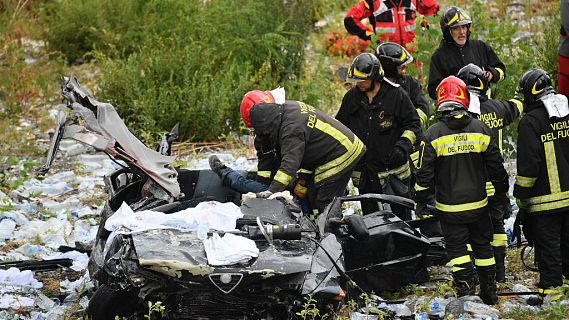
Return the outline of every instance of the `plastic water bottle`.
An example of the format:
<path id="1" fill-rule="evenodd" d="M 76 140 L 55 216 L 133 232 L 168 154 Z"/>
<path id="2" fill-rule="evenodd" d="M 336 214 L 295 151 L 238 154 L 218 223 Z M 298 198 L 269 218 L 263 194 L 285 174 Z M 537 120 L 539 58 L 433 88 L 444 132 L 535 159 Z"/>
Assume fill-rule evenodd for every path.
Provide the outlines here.
<path id="1" fill-rule="evenodd" d="M 434 300 L 430 303 L 429 308 L 429 314 L 433 315 L 434 316 L 444 316 L 444 310 L 442 310 L 441 305 L 439 302 L 439 301 Z"/>

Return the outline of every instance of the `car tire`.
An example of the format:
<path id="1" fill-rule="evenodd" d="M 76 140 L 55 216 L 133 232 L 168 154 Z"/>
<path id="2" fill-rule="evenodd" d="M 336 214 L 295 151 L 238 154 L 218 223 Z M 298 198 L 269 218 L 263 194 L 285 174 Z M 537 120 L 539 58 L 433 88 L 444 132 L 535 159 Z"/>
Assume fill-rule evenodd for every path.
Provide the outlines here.
<path id="1" fill-rule="evenodd" d="M 111 285 L 103 284 L 94 293 L 90 300 L 87 308 L 87 312 L 89 319 L 96 320 L 102 320 L 115 319 L 116 316 L 129 318 L 141 309 L 141 304 L 137 294 L 136 290 L 120 289 Z"/>

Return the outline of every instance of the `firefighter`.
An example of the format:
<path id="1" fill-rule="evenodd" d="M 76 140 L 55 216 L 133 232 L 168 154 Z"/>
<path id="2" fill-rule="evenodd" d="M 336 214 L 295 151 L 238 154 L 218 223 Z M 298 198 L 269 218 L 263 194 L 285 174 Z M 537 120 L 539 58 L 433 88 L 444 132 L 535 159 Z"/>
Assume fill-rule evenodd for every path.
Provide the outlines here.
<path id="1" fill-rule="evenodd" d="M 420 132 L 420 122 L 419 117 L 409 97 L 400 86 L 384 77 L 384 72 L 378 59 L 373 53 L 363 53 L 355 57 L 348 70 L 347 80 L 355 84 L 344 96 L 336 118 L 354 132 L 364 143 L 368 150 L 353 172 L 352 180 L 360 194 L 367 193 L 388 193 L 408 197 L 410 190 L 409 181 L 411 174 L 408 158 L 411 150 Z M 364 201 L 361 206 L 365 214 L 379 210 L 378 204 L 373 201 Z M 412 217 L 410 210 L 393 206 L 393 212 L 404 220 L 408 220 Z"/>
<path id="2" fill-rule="evenodd" d="M 488 81 L 494 83 L 501 81 L 505 78 L 506 72 L 505 66 L 492 49 L 487 44 L 480 40 L 470 39 L 470 30 L 472 21 L 469 15 L 462 9 L 453 5 L 444 12 L 439 23 L 443 34 L 443 38 L 439 46 L 432 55 L 430 62 L 428 85 L 428 90 L 429 96 L 436 101 L 436 89 L 439 83 L 445 78 L 451 75 L 456 75 L 461 68 L 469 63 L 473 63 L 483 68 Z"/>
<path id="3" fill-rule="evenodd" d="M 451 75 L 442 81 L 437 88 L 437 117 L 439 121 L 430 127 L 426 133 L 426 145 L 421 159 L 422 165 L 418 172 L 416 186 L 416 214 L 420 216 L 433 213 L 427 204 L 432 195 L 435 194 L 435 205 L 434 214 L 440 221 L 444 236 L 446 247 L 452 267 L 454 283 L 458 296 L 475 294 L 477 272 L 480 285 L 480 296 L 485 303 L 494 305 L 497 301 L 495 275 L 495 263 L 490 243 L 492 239 L 492 227 L 487 207 L 488 201 L 486 190 L 486 182 L 488 178 L 492 181 L 497 194 L 505 194 L 508 189 L 508 177 L 503 165 L 503 160 L 492 132 L 483 122 L 474 118 L 467 112 L 469 103 L 467 89 L 463 81 Z M 474 253 L 476 272 L 466 247 L 467 243 L 471 244 Z"/>
<path id="4" fill-rule="evenodd" d="M 423 94 L 423 91 L 418 80 L 408 75 L 406 71 L 408 64 L 414 60 L 411 54 L 401 45 L 391 42 L 386 42 L 379 45 L 376 49 L 376 55 L 378 58 L 384 71 L 384 76 L 392 82 L 400 85 L 408 94 L 419 116 L 422 125 L 425 126 L 427 124 L 429 113 L 429 103 Z"/>
<path id="5" fill-rule="evenodd" d="M 531 304 L 541 304 L 545 295 L 553 293 L 553 298 L 559 298 L 553 288 L 569 282 L 569 130 L 569 107 L 565 95 L 555 94 L 549 75 L 545 71 L 538 69 L 532 69 L 523 74 L 518 85 L 518 91 L 524 98 L 524 115 L 519 122 L 517 148 L 517 174 L 513 192 L 520 205 L 520 212 L 526 214 L 524 226 L 530 227 L 540 276 L 538 288 L 539 294 L 538 298 L 527 301 Z"/>
<path id="6" fill-rule="evenodd" d="M 560 11 L 561 21 L 560 36 L 558 50 L 558 92 L 565 95 L 565 96 L 569 97 L 569 0 L 560 0 Z"/>
<path id="7" fill-rule="evenodd" d="M 420 84 L 416 79 L 406 74 L 406 70 L 409 63 L 413 62 L 413 57 L 405 48 L 398 44 L 390 42 L 386 42 L 379 45 L 376 49 L 376 56 L 378 57 L 383 68 L 385 77 L 392 82 L 400 85 L 408 94 L 419 116 L 423 129 L 427 124 L 429 113 L 429 103 L 425 97 Z M 419 166 L 419 154 L 425 143 L 423 133 L 420 132 L 417 138 L 410 155 L 411 175 L 410 187 L 413 187 L 415 183 L 414 178 L 416 171 Z M 421 225 L 421 229 L 422 233 L 429 237 L 442 236 L 441 230 L 437 221 Z"/>
<path id="8" fill-rule="evenodd" d="M 296 174 L 301 168 L 305 171 L 310 171 L 311 181 L 307 184 L 308 192 L 308 199 L 314 215 L 322 212 L 327 204 L 335 197 L 343 195 L 353 169 L 365 152 L 365 147 L 361 140 L 347 128 L 339 122 L 311 106 L 299 101 L 286 100 L 282 103 L 275 103 L 266 91 L 250 91 L 244 95 L 240 109 L 242 118 L 247 127 L 252 127 L 256 136 L 255 141 L 258 154 L 272 154 L 266 159 L 273 159 L 278 165 L 278 169 L 272 177 L 268 190 L 257 193 L 257 197 L 266 198 L 272 194 L 293 186 L 296 179 Z M 258 174 L 268 170 L 270 176 L 270 169 L 276 163 L 268 163 L 263 156 L 259 160 Z"/>
<path id="9" fill-rule="evenodd" d="M 520 116 L 523 110 L 523 105 L 521 101 L 515 98 L 508 101 L 504 101 L 493 99 L 489 99 L 486 95 L 489 84 L 482 68 L 473 64 L 469 64 L 459 70 L 457 77 L 464 81 L 470 94 L 470 102 L 468 111 L 488 126 L 496 137 L 500 151 L 502 152 L 503 129 Z M 507 235 L 504 228 L 504 219 L 507 219 L 511 213 L 511 205 L 508 197 L 500 199 L 495 196 L 495 191 L 491 183 L 487 181 L 487 191 L 489 198 L 489 208 L 494 234 L 491 244 L 493 248 L 496 262 L 496 280 L 499 282 L 505 282 L 505 255 L 507 244 Z"/>
<path id="10" fill-rule="evenodd" d="M 427 16 L 431 16 L 436 14 L 438 10 L 438 4 L 436 0 L 360 0 L 357 4 L 352 7 L 347 13 L 344 19 L 344 24 L 347 31 L 351 34 L 355 35 L 364 40 L 371 40 L 374 34 L 379 35 L 378 43 L 388 41 L 397 43 L 412 51 L 414 45 L 407 45 L 415 39 L 415 19 L 418 13 Z M 370 27 L 366 27 L 362 22 L 363 19 L 368 19 L 371 25 Z M 428 27 L 428 23 L 423 21 L 422 26 Z"/>

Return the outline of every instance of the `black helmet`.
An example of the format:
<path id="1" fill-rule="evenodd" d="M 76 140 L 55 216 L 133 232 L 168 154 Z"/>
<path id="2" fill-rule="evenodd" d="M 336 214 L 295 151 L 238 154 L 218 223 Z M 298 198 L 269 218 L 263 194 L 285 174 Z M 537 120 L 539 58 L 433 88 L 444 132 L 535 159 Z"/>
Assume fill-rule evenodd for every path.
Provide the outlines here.
<path id="1" fill-rule="evenodd" d="M 405 65 L 413 61 L 413 58 L 407 50 L 402 46 L 398 44 L 390 42 L 386 42 L 379 45 L 376 50 L 376 54 L 380 61 L 381 65 L 384 69 L 385 76 L 391 78 L 395 78 L 398 76 L 397 67 L 400 66 Z"/>
<path id="2" fill-rule="evenodd" d="M 358 82 L 364 80 L 371 79 L 378 82 L 382 80 L 384 75 L 384 72 L 380 63 L 378 59 L 374 54 L 365 52 L 360 54 L 354 58 L 349 68 L 346 79 L 349 82 Z"/>
<path id="3" fill-rule="evenodd" d="M 530 69 L 522 75 L 518 85 L 517 92 L 523 95 L 525 104 L 531 104 L 539 99 L 544 96 L 555 92 L 550 77 L 544 70 L 540 69 Z"/>
<path id="4" fill-rule="evenodd" d="M 461 68 L 457 74 L 457 77 L 464 81 L 469 91 L 475 93 L 479 95 L 485 95 L 488 89 L 489 83 L 483 69 L 476 65 L 471 63 Z"/>
<path id="5" fill-rule="evenodd" d="M 450 32 L 450 28 L 462 25 L 466 25 L 468 29 L 468 38 L 470 34 L 470 26 L 472 22 L 470 15 L 466 11 L 459 7 L 455 6 L 452 6 L 445 10 L 442 16 L 440 21 L 440 25 L 445 41 L 449 42 L 453 42 Z"/>

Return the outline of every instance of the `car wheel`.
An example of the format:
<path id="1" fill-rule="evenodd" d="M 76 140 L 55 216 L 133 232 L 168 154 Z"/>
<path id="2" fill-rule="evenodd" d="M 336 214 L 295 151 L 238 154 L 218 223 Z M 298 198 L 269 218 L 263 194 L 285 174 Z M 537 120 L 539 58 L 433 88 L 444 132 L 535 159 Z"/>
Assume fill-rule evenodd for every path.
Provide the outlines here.
<path id="1" fill-rule="evenodd" d="M 140 310 L 141 310 L 141 304 L 137 294 L 137 290 L 121 289 L 110 285 L 104 284 L 99 287 L 91 298 L 87 310 L 88 317 L 93 320 L 100 320 L 115 319 L 115 316 L 124 317 L 130 317 Z"/>

